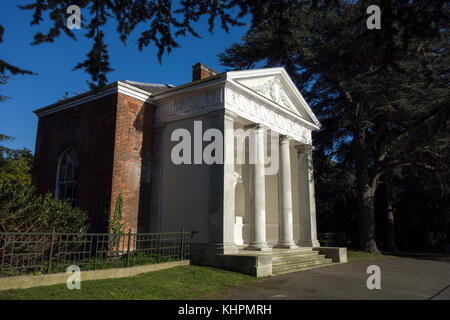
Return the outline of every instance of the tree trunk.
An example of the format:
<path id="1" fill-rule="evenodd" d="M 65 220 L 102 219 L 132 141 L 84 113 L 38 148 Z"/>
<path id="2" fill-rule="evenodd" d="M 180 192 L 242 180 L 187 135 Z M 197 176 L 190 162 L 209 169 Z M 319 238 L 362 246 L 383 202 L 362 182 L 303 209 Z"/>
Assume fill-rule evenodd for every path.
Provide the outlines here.
<path id="1" fill-rule="evenodd" d="M 360 247 L 362 251 L 373 253 L 380 253 L 377 247 L 375 235 L 374 203 L 375 192 L 378 184 L 378 179 L 371 181 L 369 174 L 369 169 L 368 152 L 365 148 L 365 134 L 360 130 L 357 134 L 357 140 L 355 145 L 356 173 L 357 194 L 358 206 L 358 220 Z"/>
<path id="2" fill-rule="evenodd" d="M 395 237 L 394 222 L 393 196 L 391 185 L 390 176 L 388 172 L 384 178 L 385 189 L 386 195 L 386 217 L 387 241 L 389 250 L 396 254 L 398 253 L 396 245 Z"/>

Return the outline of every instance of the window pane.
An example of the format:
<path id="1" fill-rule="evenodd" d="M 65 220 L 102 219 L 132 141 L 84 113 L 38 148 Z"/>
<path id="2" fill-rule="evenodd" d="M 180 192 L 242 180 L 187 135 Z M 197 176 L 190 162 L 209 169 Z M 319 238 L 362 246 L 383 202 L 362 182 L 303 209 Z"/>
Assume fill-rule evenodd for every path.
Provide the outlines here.
<path id="1" fill-rule="evenodd" d="M 56 195 L 59 200 L 67 200 L 73 202 L 75 196 L 75 192 L 77 180 L 76 173 L 76 168 L 78 164 L 77 157 L 75 152 L 72 148 L 65 151 L 61 157 L 59 164 L 57 180 L 56 185 Z"/>

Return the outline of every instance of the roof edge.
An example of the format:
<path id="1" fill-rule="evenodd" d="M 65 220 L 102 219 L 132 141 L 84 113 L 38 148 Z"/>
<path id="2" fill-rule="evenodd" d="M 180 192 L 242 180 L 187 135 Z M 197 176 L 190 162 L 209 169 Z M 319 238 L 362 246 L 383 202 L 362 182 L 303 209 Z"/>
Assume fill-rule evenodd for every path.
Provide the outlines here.
<path id="1" fill-rule="evenodd" d="M 111 94 L 119 92 L 130 96 L 138 99 L 145 102 L 150 102 L 149 99 L 152 94 L 147 91 L 133 86 L 127 83 L 120 81 L 116 81 L 105 86 L 98 91 L 91 90 L 75 96 L 65 99 L 44 107 L 32 111 L 39 117 L 54 113 L 63 110 L 74 107 L 81 104 L 98 99 Z"/>
<path id="2" fill-rule="evenodd" d="M 305 100 L 301 93 L 295 85 L 287 72 L 284 67 L 274 67 L 270 68 L 263 68 L 257 69 L 243 70 L 231 71 L 227 72 L 227 79 L 246 78 L 262 76 L 281 75 L 286 81 L 291 91 L 293 91 L 299 101 L 304 107 L 305 110 L 311 118 L 315 125 L 319 128 L 321 128 L 321 123 L 317 118 L 309 105 Z"/>

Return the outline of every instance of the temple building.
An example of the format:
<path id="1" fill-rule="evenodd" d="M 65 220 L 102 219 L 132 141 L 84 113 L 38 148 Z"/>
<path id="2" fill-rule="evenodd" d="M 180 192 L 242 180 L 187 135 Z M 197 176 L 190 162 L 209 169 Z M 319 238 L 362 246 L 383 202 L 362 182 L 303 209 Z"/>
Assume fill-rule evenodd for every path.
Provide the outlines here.
<path id="1" fill-rule="evenodd" d="M 110 213 L 114 211 L 115 200 L 120 192 L 123 198 L 123 219 L 128 229 L 138 233 L 178 231 L 182 228 L 196 232 L 191 243 L 191 263 L 215 266 L 261 276 L 298 270 L 346 261 L 346 251 L 342 248 L 320 248 L 317 235 L 312 154 L 313 150 L 311 132 L 320 129 L 319 122 L 285 70 L 281 68 L 272 68 L 218 73 L 198 62 L 193 68 L 193 81 L 180 86 L 136 82 L 127 80 L 114 82 L 98 92 L 88 92 L 34 111 L 39 118 L 35 155 L 33 182 L 41 193 L 52 192 L 56 198 L 69 201 L 87 211 L 92 232 L 106 232 Z"/>

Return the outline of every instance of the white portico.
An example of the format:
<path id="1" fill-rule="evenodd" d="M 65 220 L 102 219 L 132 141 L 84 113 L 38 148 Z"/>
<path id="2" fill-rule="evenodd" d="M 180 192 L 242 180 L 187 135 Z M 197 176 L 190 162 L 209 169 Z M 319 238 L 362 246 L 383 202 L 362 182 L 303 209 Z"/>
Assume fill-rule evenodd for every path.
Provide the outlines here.
<path id="1" fill-rule="evenodd" d="M 256 159 L 256 164 L 245 165 L 234 164 L 233 172 L 239 176 L 239 183 L 244 184 L 244 198 L 234 199 L 236 209 L 241 206 L 240 202 L 244 202 L 244 212 L 234 212 L 238 222 L 242 221 L 242 242 L 239 231 L 240 225 L 236 226 L 235 243 L 246 245 L 246 250 L 270 250 L 271 246 L 280 248 L 311 247 L 319 246 L 317 239 L 313 171 L 311 137 L 311 131 L 319 128 L 319 123 L 309 107 L 283 68 L 278 68 L 257 70 L 230 72 L 226 74 L 228 82 L 225 88 L 225 109 L 233 112 L 234 128 L 245 127 L 254 127 Z M 277 170 L 267 170 L 267 154 L 271 152 L 271 161 L 278 160 Z M 238 147 L 228 152 L 243 152 Z M 243 155 L 236 154 L 235 159 Z M 273 142 L 275 136 L 276 147 Z M 263 167 L 266 162 L 266 171 Z"/>
<path id="2" fill-rule="evenodd" d="M 228 264 L 217 260 L 214 255 L 232 255 L 243 249 L 248 252 L 268 252 L 272 250 L 296 250 L 300 247 L 318 247 L 315 206 L 311 132 L 320 128 L 320 124 L 284 69 L 279 68 L 226 72 L 165 91 L 152 97 L 152 101 L 156 106 L 156 116 L 155 155 L 152 167 L 152 225 L 159 227 L 155 231 L 172 230 L 182 224 L 186 229 L 199 231 L 193 239 L 193 251 L 199 254 L 198 259 L 210 265 Z M 223 133 L 223 163 L 208 164 L 196 157 L 196 152 L 214 140 L 199 131 L 213 128 Z M 191 162 L 171 164 L 171 150 L 180 140 L 174 141 L 172 131 L 183 127 L 192 134 L 193 157 Z M 196 143 L 198 135 L 203 136 L 203 142 Z M 177 195 L 177 203 L 172 199 Z"/>

